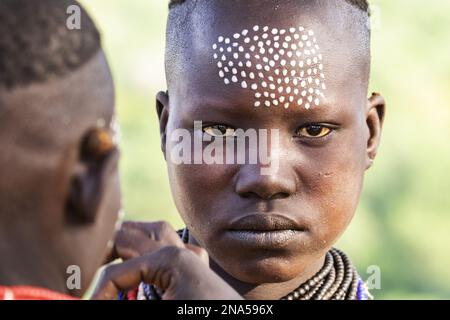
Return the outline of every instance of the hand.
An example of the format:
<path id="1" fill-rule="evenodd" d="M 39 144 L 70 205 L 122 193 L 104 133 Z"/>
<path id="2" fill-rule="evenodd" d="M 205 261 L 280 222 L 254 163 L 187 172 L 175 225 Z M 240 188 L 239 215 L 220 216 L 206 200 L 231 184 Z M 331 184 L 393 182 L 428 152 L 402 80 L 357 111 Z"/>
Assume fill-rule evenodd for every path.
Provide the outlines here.
<path id="1" fill-rule="evenodd" d="M 192 245 L 183 243 L 173 228 L 165 222 L 149 223 L 125 222 L 116 236 L 114 248 L 110 259 L 123 258 L 124 262 L 106 267 L 93 294 L 92 299 L 116 299 L 119 292 L 134 289 L 142 282 L 155 285 L 164 291 L 163 299 L 172 300 L 214 300 L 218 299 L 231 300 L 243 299 L 236 291 L 209 268 L 209 260 L 207 252 L 202 248 Z"/>

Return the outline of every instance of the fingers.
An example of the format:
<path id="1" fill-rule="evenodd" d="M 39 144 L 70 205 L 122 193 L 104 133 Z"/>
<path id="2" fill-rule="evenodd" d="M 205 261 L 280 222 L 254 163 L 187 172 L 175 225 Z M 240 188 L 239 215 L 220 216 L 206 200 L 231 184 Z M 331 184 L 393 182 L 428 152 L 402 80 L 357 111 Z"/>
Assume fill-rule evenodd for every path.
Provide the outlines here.
<path id="1" fill-rule="evenodd" d="M 154 284 L 166 291 L 170 284 L 175 284 L 174 278 L 177 273 L 173 266 L 180 262 L 180 256 L 185 255 L 188 250 L 172 246 L 167 246 L 159 250 L 149 254 L 117 264 L 106 267 L 102 274 L 91 298 L 95 300 L 115 300 L 120 292 L 127 291 L 138 287 L 141 282 L 150 284 Z"/>
<path id="2" fill-rule="evenodd" d="M 164 246 L 175 246 L 180 248 L 184 248 L 188 249 L 194 253 L 204 262 L 209 266 L 209 256 L 206 250 L 198 246 L 190 244 L 184 244 L 175 230 L 171 226 L 170 224 L 164 221 L 152 223 L 135 222 L 131 221 L 124 224 L 124 229 L 135 230 L 139 230 L 144 233 L 150 238 L 154 239 L 157 243 L 154 244 L 155 248 L 152 248 L 153 250 L 162 248 Z M 148 251 L 140 251 L 143 252 L 149 252 Z"/>
<path id="3" fill-rule="evenodd" d="M 137 264 L 136 258 L 119 264 L 111 265 L 105 268 L 98 282 L 91 299 L 96 300 L 116 300 L 118 296 L 119 292 L 126 291 L 137 287 L 141 281 L 140 270 Z"/>
<path id="4" fill-rule="evenodd" d="M 151 239 L 162 243 L 166 245 L 171 245 L 179 247 L 183 247 L 183 243 L 175 230 L 168 222 L 164 221 L 154 222 L 148 223 L 144 222 L 128 221 L 123 224 L 123 229 L 132 229 L 139 230 L 145 234 Z"/>
<path id="5" fill-rule="evenodd" d="M 194 252 L 196 252 L 202 256 L 206 256 L 202 251 L 194 246 L 189 246 L 189 249 L 172 246 L 166 246 L 161 249 L 137 258 L 126 261 L 122 263 L 109 266 L 105 269 L 91 298 L 100 300 L 109 299 L 117 299 L 118 293 L 137 288 L 141 282 L 155 285 L 164 291 L 162 299 L 177 300 L 236 299 L 242 299 L 242 297 L 227 283 L 210 269 Z"/>
<path id="6" fill-rule="evenodd" d="M 124 260 L 128 260 L 160 249 L 166 246 L 172 246 L 184 248 L 184 244 L 174 229 L 166 222 L 155 222 L 151 223 L 133 222 L 123 222 L 121 229 L 116 234 L 114 242 L 114 249 L 112 255 L 114 259 L 120 258 Z"/>
<path id="7" fill-rule="evenodd" d="M 150 240 L 145 234 L 138 230 L 134 229 L 121 229 L 116 233 L 114 251 L 115 259 L 120 258 L 126 260 L 138 257 L 146 253 L 147 252 L 151 252 L 160 248 L 157 242 Z"/>

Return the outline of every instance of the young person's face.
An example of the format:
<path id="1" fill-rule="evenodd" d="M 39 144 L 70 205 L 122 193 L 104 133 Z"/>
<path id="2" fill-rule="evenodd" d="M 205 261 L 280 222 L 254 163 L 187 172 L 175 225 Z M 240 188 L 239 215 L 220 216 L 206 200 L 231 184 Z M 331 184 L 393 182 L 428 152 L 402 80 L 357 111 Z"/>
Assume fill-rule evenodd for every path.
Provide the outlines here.
<path id="1" fill-rule="evenodd" d="M 271 10 L 255 11 L 243 18 L 248 9 L 244 3 L 240 9 L 227 7 L 203 12 L 202 24 L 194 18 L 190 52 L 171 86 L 168 97 L 159 94 L 162 110 L 161 122 L 166 133 L 167 144 L 165 149 L 171 186 L 177 208 L 195 240 L 208 251 L 212 259 L 223 269 L 235 278 L 248 283 L 262 283 L 288 281 L 296 277 L 326 253 L 344 231 L 352 218 L 358 202 L 364 174 L 374 156 L 379 136 L 380 115 L 367 100 L 368 54 L 355 38 L 355 31 L 334 29 L 340 22 L 325 25 L 321 23 L 334 14 L 326 10 L 319 12 L 315 9 L 290 11 L 289 15 L 281 13 L 283 20 Z M 261 174 L 262 164 L 174 164 L 169 159 L 170 150 L 179 142 L 171 142 L 171 133 L 180 128 L 189 130 L 192 136 L 206 135 L 217 125 L 228 134 L 235 129 L 277 129 L 279 133 L 278 143 L 269 144 L 270 155 L 278 159 L 278 169 L 269 175 Z M 318 73 L 311 84 L 306 83 L 306 91 L 318 78 L 327 85 L 317 101 L 313 98 L 307 107 L 308 96 L 302 97 L 301 89 L 296 96 L 291 92 L 296 88 L 302 88 L 300 81 L 295 87 L 291 81 L 303 71 L 307 74 L 306 55 L 295 56 L 281 67 L 279 59 L 273 67 L 264 62 L 263 56 L 273 57 L 274 35 L 284 28 L 286 35 L 296 27 L 291 39 L 301 26 L 312 31 L 320 48 L 324 78 Z M 250 52 L 250 63 L 238 68 L 237 83 L 232 81 L 233 71 L 229 66 L 230 83 L 226 85 L 217 63 L 224 64 L 233 59 L 233 53 L 227 53 L 227 46 L 233 47 L 233 42 L 239 42 L 233 51 L 245 57 L 245 53 Z M 257 74 L 264 71 L 264 78 L 277 84 L 274 96 L 264 99 L 265 90 Z M 269 34 L 264 40 L 264 53 L 258 56 L 248 48 L 253 44 L 255 35 L 262 40 L 264 32 Z M 291 85 L 282 82 L 283 90 L 278 91 L 276 68 L 286 69 Z M 205 132 L 193 132 L 193 121 L 202 121 Z M 292 94 L 296 98 L 288 105 L 284 104 Z M 227 60 L 221 61 L 221 45 Z M 248 72 L 253 72 L 257 79 L 249 79 Z M 253 90 L 251 83 L 257 83 L 259 89 Z M 250 43 L 246 43 L 244 34 L 250 36 Z M 284 56 L 291 48 L 292 40 L 285 51 Z M 245 69 L 247 78 L 243 78 L 241 71 Z M 286 86 L 291 86 L 290 94 L 286 93 Z M 234 59 L 234 64 L 239 66 L 239 59 Z M 233 37 L 236 33 L 241 34 L 237 40 Z M 225 38 L 230 38 L 230 44 L 225 43 Z M 270 106 L 265 105 L 265 100 L 270 100 Z M 263 30 L 264 25 L 269 27 L 267 32 Z M 263 69 L 256 69 L 259 62 Z M 299 67 L 301 59 L 305 67 Z M 244 50 L 239 52 L 241 43 Z M 269 65 L 270 71 L 263 68 Z"/>

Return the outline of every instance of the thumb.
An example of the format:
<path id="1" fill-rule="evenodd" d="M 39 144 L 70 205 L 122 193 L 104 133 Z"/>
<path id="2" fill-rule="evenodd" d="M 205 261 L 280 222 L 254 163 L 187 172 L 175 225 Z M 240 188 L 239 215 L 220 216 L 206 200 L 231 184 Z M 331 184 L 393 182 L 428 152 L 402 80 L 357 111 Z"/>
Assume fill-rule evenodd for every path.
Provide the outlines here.
<path id="1" fill-rule="evenodd" d="M 141 282 L 149 284 L 153 284 L 166 291 L 169 285 L 176 285 L 174 281 L 175 268 L 171 268 L 172 262 L 177 260 L 175 257 L 180 254 L 183 249 L 173 246 L 165 247 L 155 252 L 117 264 L 111 265 L 105 268 L 91 298 L 93 300 L 116 300 L 119 293 L 125 291 L 137 288 Z"/>

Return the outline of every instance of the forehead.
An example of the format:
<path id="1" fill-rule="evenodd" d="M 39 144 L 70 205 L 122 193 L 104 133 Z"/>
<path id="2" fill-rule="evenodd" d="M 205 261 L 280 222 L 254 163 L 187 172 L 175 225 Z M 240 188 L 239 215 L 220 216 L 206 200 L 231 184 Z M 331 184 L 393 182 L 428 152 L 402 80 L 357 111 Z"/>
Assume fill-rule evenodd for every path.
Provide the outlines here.
<path id="1" fill-rule="evenodd" d="M 330 8 L 305 5 L 306 1 L 299 5 L 276 5 L 274 1 L 263 1 L 273 5 L 259 10 L 263 4 L 255 5 L 255 1 L 231 1 L 234 5 L 226 5 L 220 1 L 213 1 L 211 5 L 193 15 L 189 39 L 189 49 L 184 55 L 180 76 L 176 91 L 184 99 L 188 96 L 203 99 L 207 96 L 213 100 L 227 100 L 234 104 L 243 104 L 258 108 L 266 107 L 284 109 L 300 107 L 309 109 L 339 102 L 345 104 L 364 101 L 367 92 L 367 57 L 370 52 L 364 52 L 364 40 L 355 28 L 345 26 L 350 22 L 335 21 L 343 18 Z"/>
<path id="2" fill-rule="evenodd" d="M 326 90 L 325 77 L 323 70 L 323 58 L 313 30 L 302 27 L 281 28 L 255 25 L 248 29 L 244 29 L 229 36 L 219 36 L 212 46 L 214 60 L 217 61 L 218 75 L 223 81 L 225 85 L 237 85 L 244 89 L 249 89 L 253 91 L 255 100 L 253 107 L 267 106 L 280 106 L 286 109 L 295 106 L 299 106 L 309 109 L 313 106 L 319 106 Z"/>

